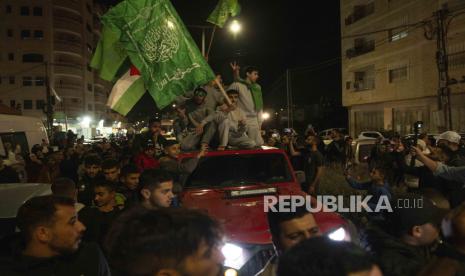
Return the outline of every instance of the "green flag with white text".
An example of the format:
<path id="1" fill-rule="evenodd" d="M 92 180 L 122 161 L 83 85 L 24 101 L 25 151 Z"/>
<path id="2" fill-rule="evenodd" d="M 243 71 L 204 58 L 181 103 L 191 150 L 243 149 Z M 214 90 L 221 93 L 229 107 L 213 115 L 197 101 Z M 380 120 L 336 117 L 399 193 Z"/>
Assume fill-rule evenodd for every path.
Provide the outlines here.
<path id="1" fill-rule="evenodd" d="M 214 74 L 204 58 L 169 0 L 125 0 L 109 10 L 102 18 L 104 26 L 110 28 L 113 34 L 119 34 L 119 44 L 123 47 L 131 62 L 140 72 L 146 87 L 160 109 L 170 104 L 174 99 L 199 85 L 203 85 L 214 78 Z"/>
<path id="2" fill-rule="evenodd" d="M 90 66 L 95 69 L 99 70 L 99 77 L 104 80 L 111 81 L 115 80 L 118 76 L 117 77 L 118 72 L 124 64 L 128 57 L 125 50 L 122 46 L 119 41 L 120 37 L 120 31 L 116 28 L 111 28 L 110 26 L 104 25 L 102 29 L 102 36 L 98 43 L 91 61 Z M 123 70 L 125 71 L 130 68 L 126 66 Z"/>
<path id="3" fill-rule="evenodd" d="M 235 16 L 240 13 L 240 5 L 237 0 L 219 0 L 219 1 L 213 12 L 210 15 L 207 20 L 207 22 L 209 22 L 218 26 L 221 28 L 223 27 L 230 15 Z"/>

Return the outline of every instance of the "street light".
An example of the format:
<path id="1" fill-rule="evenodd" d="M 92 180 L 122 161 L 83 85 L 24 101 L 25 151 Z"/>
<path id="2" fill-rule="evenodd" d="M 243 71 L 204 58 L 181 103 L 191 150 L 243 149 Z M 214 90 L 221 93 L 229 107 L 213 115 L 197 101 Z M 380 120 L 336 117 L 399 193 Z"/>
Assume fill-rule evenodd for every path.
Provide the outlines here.
<path id="1" fill-rule="evenodd" d="M 268 120 L 270 118 L 270 114 L 268 112 L 264 112 L 263 114 L 262 112 L 262 119 L 264 120 Z"/>
<path id="2" fill-rule="evenodd" d="M 242 27 L 238 21 L 237 20 L 233 20 L 230 25 L 229 28 L 231 32 L 235 35 L 236 35 L 240 32 Z"/>

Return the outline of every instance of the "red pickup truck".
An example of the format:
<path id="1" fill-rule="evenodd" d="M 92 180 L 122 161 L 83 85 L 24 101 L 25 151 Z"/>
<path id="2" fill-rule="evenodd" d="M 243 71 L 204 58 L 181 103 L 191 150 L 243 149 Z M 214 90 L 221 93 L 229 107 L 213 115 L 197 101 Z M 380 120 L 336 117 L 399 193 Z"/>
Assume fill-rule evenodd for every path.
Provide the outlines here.
<path id="1" fill-rule="evenodd" d="M 186 207 L 204 210 L 211 216 L 215 218 L 223 225 L 227 242 L 223 249 L 226 260 L 225 267 L 230 267 L 238 271 L 240 275 L 253 275 L 261 269 L 269 258 L 274 253 L 264 207 L 263 195 L 302 195 L 299 183 L 288 158 L 284 151 L 277 149 L 272 149 L 217 151 L 208 153 L 199 163 L 197 167 L 186 180 L 181 197 L 182 204 Z M 342 239 L 348 231 L 348 224 L 338 213 L 313 213 L 322 233 L 329 234 L 333 233 L 332 237 Z M 182 154 L 181 159 L 195 158 L 195 153 Z"/>

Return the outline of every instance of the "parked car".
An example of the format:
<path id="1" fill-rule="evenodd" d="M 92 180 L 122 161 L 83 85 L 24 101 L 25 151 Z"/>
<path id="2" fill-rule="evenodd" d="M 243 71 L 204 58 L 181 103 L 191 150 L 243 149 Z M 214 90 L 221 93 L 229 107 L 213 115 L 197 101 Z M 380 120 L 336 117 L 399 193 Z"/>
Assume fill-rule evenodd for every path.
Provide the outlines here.
<path id="1" fill-rule="evenodd" d="M 346 136 L 347 136 L 347 129 L 343 128 L 330 128 L 332 129 L 327 129 L 319 132 L 318 134 L 320 138 L 321 138 L 325 145 L 329 145 L 332 141 L 331 132 L 335 129 L 339 130 L 340 132 Z"/>
<path id="2" fill-rule="evenodd" d="M 50 184 L 28 183 L 13 183 L 9 184 L 0 184 L 0 238 L 8 234 L 11 234 L 15 232 L 16 222 L 16 216 L 18 208 L 26 201 L 33 197 L 38 196 L 51 194 Z"/>
<path id="3" fill-rule="evenodd" d="M 253 275 L 262 268 L 274 252 L 264 207 L 264 195 L 303 195 L 299 184 L 304 176 L 302 172 L 294 172 L 287 156 L 284 151 L 279 149 L 268 148 L 256 150 L 238 150 L 209 152 L 194 171 L 187 179 L 181 197 L 181 202 L 185 207 L 203 210 L 223 224 L 227 241 L 223 251 L 225 255 L 225 267 L 232 268 L 238 271 L 240 275 Z M 314 213 L 316 221 L 324 234 L 333 234 L 337 232 L 340 238 L 347 238 L 350 229 L 347 222 L 337 213 Z M 182 160 L 195 157 L 195 153 L 181 155 Z"/>
<path id="4" fill-rule="evenodd" d="M 360 164 L 365 163 L 367 162 L 370 155 L 372 149 L 376 144 L 376 140 L 374 139 L 357 139 L 353 141 L 352 146 L 354 154 L 355 160 L 354 159 L 355 164 Z"/>
<path id="5" fill-rule="evenodd" d="M 25 116 L 9 115 L 0 114 L 0 156 L 5 157 L 7 154 L 5 150 L 5 143 L 9 143 L 13 146 L 20 145 L 23 153 L 29 152 L 35 144 L 41 144 L 43 140 L 49 142 L 45 126 L 44 125 L 40 118 L 29 117 Z"/>
<path id="6" fill-rule="evenodd" d="M 358 135 L 358 139 L 370 139 L 385 138 L 380 132 L 376 131 L 363 131 Z"/>

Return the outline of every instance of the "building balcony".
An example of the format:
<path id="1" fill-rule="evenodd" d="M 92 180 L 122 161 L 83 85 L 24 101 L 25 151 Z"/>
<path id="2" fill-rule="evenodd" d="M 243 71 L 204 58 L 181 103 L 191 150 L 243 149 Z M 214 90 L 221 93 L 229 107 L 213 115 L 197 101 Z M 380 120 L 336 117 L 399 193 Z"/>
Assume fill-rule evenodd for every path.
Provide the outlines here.
<path id="1" fill-rule="evenodd" d="M 54 65 L 54 74 L 61 75 L 69 75 L 78 76 L 82 78 L 83 72 L 82 65 L 67 63 L 59 63 Z"/>
<path id="2" fill-rule="evenodd" d="M 354 6 L 353 13 L 348 16 L 345 20 L 345 25 L 347 26 L 352 24 L 374 13 L 375 9 L 374 1 L 370 3 L 365 5 L 360 5 Z"/>
<path id="3" fill-rule="evenodd" d="M 65 0 L 54 0 L 53 3 L 56 7 L 57 6 L 78 12 L 79 13 L 81 13 L 81 9 L 79 4 L 80 2 L 81 1 Z"/>
<path id="4" fill-rule="evenodd" d="M 352 58 L 371 52 L 375 50 L 375 41 L 373 40 L 368 42 L 367 42 L 362 45 L 359 45 L 353 48 L 347 49 L 346 52 L 346 57 L 348 58 Z"/>
<path id="5" fill-rule="evenodd" d="M 356 81 L 354 83 L 354 91 L 359 92 L 357 91 L 371 90 L 375 88 L 375 80 L 373 79 L 364 79 L 366 80 L 362 80 Z"/>
<path id="6" fill-rule="evenodd" d="M 74 20 L 69 18 L 61 17 L 54 17 L 53 21 L 53 25 L 54 29 L 68 31 L 79 34 L 80 36 L 82 33 L 82 25 Z"/>
<path id="7" fill-rule="evenodd" d="M 99 87 L 100 89 L 104 89 L 105 87 L 106 85 L 107 87 L 108 82 L 107 82 L 103 80 L 98 77 L 96 78 L 94 78 L 94 85 Z"/>
<path id="8" fill-rule="evenodd" d="M 82 57 L 82 53 L 83 49 L 82 48 L 82 44 L 73 42 L 69 42 L 62 40 L 55 40 L 54 43 L 54 51 L 76 54 Z"/>

